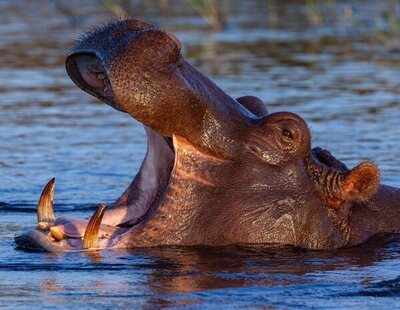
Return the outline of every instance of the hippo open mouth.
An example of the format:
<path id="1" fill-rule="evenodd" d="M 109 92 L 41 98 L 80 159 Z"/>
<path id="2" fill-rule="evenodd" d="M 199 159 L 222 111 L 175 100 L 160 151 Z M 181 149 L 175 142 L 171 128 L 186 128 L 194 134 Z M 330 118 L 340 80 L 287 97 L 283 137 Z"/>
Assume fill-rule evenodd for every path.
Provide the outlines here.
<path id="1" fill-rule="evenodd" d="M 101 203 L 89 222 L 65 216 L 56 218 L 53 209 L 55 185 L 55 178 L 51 179 L 45 187 L 39 200 L 38 213 L 38 229 L 28 229 L 17 234 L 15 239 L 19 247 L 30 250 L 44 250 L 52 252 L 82 250 L 100 247 L 111 247 L 116 237 L 123 234 L 136 225 L 144 224 L 157 209 L 165 197 L 174 163 L 174 151 L 172 138 L 160 135 L 144 125 L 147 137 L 147 152 L 142 164 L 135 178 L 121 196 L 108 208 Z"/>
<path id="2" fill-rule="evenodd" d="M 145 223 L 157 209 L 164 199 L 170 180 L 175 158 L 174 146 L 172 137 L 164 136 L 144 125 L 147 138 L 147 153 L 135 178 L 119 198 L 108 209 L 104 205 L 100 205 L 90 221 L 80 220 L 69 217 L 61 217 L 55 218 L 53 208 L 55 185 L 55 178 L 51 179 L 45 187 L 39 201 L 38 212 L 38 228 L 25 230 L 17 234 L 15 239 L 19 247 L 30 250 L 44 250 L 53 252 L 82 250 L 100 247 L 111 247 L 117 237 L 137 225 Z M 67 68 L 74 68 L 72 63 L 68 63 Z M 91 88 L 96 91 L 102 91 L 99 89 Z M 113 106 L 122 111 L 120 107 Z M 79 79 L 81 75 L 75 75 Z M 75 73 L 80 73 L 71 69 Z"/>
<path id="3" fill-rule="evenodd" d="M 110 23 L 84 35 L 69 53 L 66 63 L 67 72 L 77 86 L 120 111 L 127 113 L 143 124 L 147 137 L 147 152 L 138 174 L 122 195 L 108 208 L 101 204 L 89 221 L 63 217 L 56 218 L 53 211 L 54 179 L 46 185 L 39 202 L 37 228 L 21 231 L 14 237 L 18 246 L 25 249 L 39 249 L 53 252 L 90 250 L 100 248 L 126 248 L 177 245 L 212 245 L 217 246 L 242 243 L 251 244 L 287 244 L 316 249 L 336 248 L 361 243 L 377 232 L 398 232 L 399 226 L 393 219 L 398 213 L 398 206 L 376 198 L 379 204 L 385 204 L 390 212 L 379 221 L 389 223 L 384 229 L 379 223 L 371 225 L 366 219 L 377 217 L 374 200 L 369 201 L 379 188 L 379 171 L 373 163 L 365 162 L 350 170 L 325 153 L 311 151 L 311 135 L 305 121 L 296 114 L 288 112 L 269 113 L 261 100 L 252 96 L 241 97 L 235 100 L 187 62 L 180 53 L 181 45 L 176 37 L 142 21 L 128 19 Z M 388 197 L 400 196 L 396 190 L 384 188 Z"/>

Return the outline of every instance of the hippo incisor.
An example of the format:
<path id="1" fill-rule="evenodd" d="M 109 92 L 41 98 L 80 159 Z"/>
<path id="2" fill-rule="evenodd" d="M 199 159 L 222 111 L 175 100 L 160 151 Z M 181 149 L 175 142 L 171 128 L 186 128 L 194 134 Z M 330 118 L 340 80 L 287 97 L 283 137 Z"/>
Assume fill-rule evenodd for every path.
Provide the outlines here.
<path id="1" fill-rule="evenodd" d="M 378 167 L 367 161 L 350 170 L 324 150 L 311 150 L 310 132 L 304 120 L 295 114 L 287 112 L 269 113 L 259 98 L 250 96 L 233 99 L 185 60 L 180 53 L 181 44 L 176 37 L 149 24 L 130 19 L 110 23 L 86 34 L 70 51 L 66 63 L 67 72 L 77 86 L 115 108 L 129 114 L 144 125 L 148 141 L 147 153 L 139 172 L 124 193 L 108 208 L 101 204 L 89 221 L 63 217 L 55 218 L 53 210 L 54 178 L 45 187 L 39 202 L 37 227 L 19 232 L 14 239 L 18 246 L 27 249 L 41 249 L 54 252 L 91 250 L 102 248 L 128 248 L 176 245 L 187 246 L 203 245 L 216 246 L 235 244 L 287 244 L 305 248 L 328 249 L 360 244 L 377 233 L 399 233 L 400 190 L 381 185 Z"/>

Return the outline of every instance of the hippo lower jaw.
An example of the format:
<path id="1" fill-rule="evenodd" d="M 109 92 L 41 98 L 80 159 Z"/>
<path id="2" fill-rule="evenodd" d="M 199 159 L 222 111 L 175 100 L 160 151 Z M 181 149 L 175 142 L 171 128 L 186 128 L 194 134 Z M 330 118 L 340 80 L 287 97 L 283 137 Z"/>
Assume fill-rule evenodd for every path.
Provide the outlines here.
<path id="1" fill-rule="evenodd" d="M 18 248 L 26 250 L 56 252 L 89 251 L 97 249 L 118 247 L 117 243 L 123 238 L 123 234 L 141 224 L 145 224 L 148 219 L 154 214 L 162 203 L 168 187 L 175 159 L 175 153 L 173 143 L 173 138 L 162 136 L 144 125 L 147 137 L 147 152 L 144 160 L 136 176 L 130 185 L 111 207 L 104 211 L 100 219 L 97 218 L 98 230 L 92 233 L 90 238 L 95 239 L 89 246 L 85 245 L 85 239 L 90 221 L 76 219 L 64 216 L 55 218 L 52 209 L 55 183 L 54 179 L 50 180 L 43 192 L 39 201 L 38 214 L 38 227 L 22 230 L 15 235 L 15 241 Z M 43 220 L 43 212 L 51 215 Z"/>

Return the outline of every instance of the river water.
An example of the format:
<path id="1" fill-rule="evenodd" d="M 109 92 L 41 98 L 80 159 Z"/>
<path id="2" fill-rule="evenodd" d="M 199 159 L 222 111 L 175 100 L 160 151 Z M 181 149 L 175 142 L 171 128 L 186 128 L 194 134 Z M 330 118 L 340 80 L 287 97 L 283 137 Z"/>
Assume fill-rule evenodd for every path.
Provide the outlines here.
<path id="1" fill-rule="evenodd" d="M 100 103 L 76 87 L 67 76 L 64 67 L 65 52 L 82 31 L 110 17 L 110 13 L 94 1 L 66 1 L 60 6 L 51 1 L 0 1 L 0 308 L 9 308 L 165 307 L 208 308 L 232 307 L 276 308 L 301 307 L 332 308 L 355 307 L 387 308 L 400 307 L 400 237 L 376 239 L 356 248 L 318 252 L 285 247 L 279 248 L 253 247 L 144 249 L 120 252 L 106 251 L 90 254 L 77 253 L 67 254 L 25 253 L 14 248 L 13 235 L 21 228 L 35 224 L 36 204 L 43 186 L 54 175 L 57 180 L 55 208 L 57 215 L 90 216 L 99 202 L 111 203 L 131 181 L 143 159 L 146 143 L 143 128 L 130 117 Z M 400 40 L 386 30 L 394 30 L 384 21 L 388 11 L 385 1 L 352 1 L 352 6 L 334 0 L 323 6 L 319 1 L 279 1 L 223 1 L 226 26 L 224 31 L 214 31 L 185 1 L 131 1 L 131 15 L 157 24 L 174 33 L 182 41 L 184 56 L 232 96 L 256 95 L 266 102 L 270 111 L 288 110 L 300 114 L 309 123 L 313 136 L 313 145 L 327 148 L 351 167 L 365 159 L 373 160 L 379 167 L 386 185 L 400 186 Z"/>

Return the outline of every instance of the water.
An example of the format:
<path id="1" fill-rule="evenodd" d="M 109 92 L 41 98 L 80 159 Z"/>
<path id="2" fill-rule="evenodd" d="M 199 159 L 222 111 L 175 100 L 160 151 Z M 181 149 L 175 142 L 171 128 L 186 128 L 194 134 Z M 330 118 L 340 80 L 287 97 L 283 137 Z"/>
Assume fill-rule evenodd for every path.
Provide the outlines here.
<path id="1" fill-rule="evenodd" d="M 400 307 L 400 237 L 377 239 L 357 248 L 318 252 L 285 247 L 274 249 L 255 247 L 139 249 L 135 251 L 63 254 L 25 253 L 14 249 L 13 234 L 22 228 L 34 224 L 36 203 L 44 184 L 53 176 L 57 178 L 56 215 L 89 216 L 99 202 L 111 203 L 126 187 L 139 167 L 145 152 L 145 136 L 142 127 L 131 118 L 100 103 L 77 88 L 66 75 L 63 63 L 65 51 L 81 31 L 111 16 L 93 2 L 85 2 L 86 8 L 78 1 L 68 1 L 68 5 L 78 14 L 74 18 L 50 1 L 1 1 L 0 9 L 0 306 L 4 308 L 61 307 L 161 307 L 254 308 L 321 307 L 333 308 L 354 307 L 389 308 Z M 301 1 L 282 2 L 246 1 L 223 2 L 228 18 L 228 29 L 216 33 L 182 1 L 167 7 L 163 1 L 134 1 L 131 8 L 135 16 L 158 24 L 175 33 L 183 43 L 185 56 L 232 96 L 255 95 L 267 102 L 270 111 L 289 110 L 302 115 L 310 125 L 313 136 L 313 145 L 327 148 L 350 166 L 366 159 L 374 160 L 381 170 L 384 183 L 400 187 L 400 53 L 395 37 L 382 44 L 364 26 L 375 26 L 377 16 L 383 16 L 384 4 L 373 1 L 352 2 L 353 20 L 345 19 L 342 13 L 349 8 L 343 3 L 334 1 L 331 8 L 320 8 L 323 23 L 314 27 L 309 21 L 310 8 Z"/>

